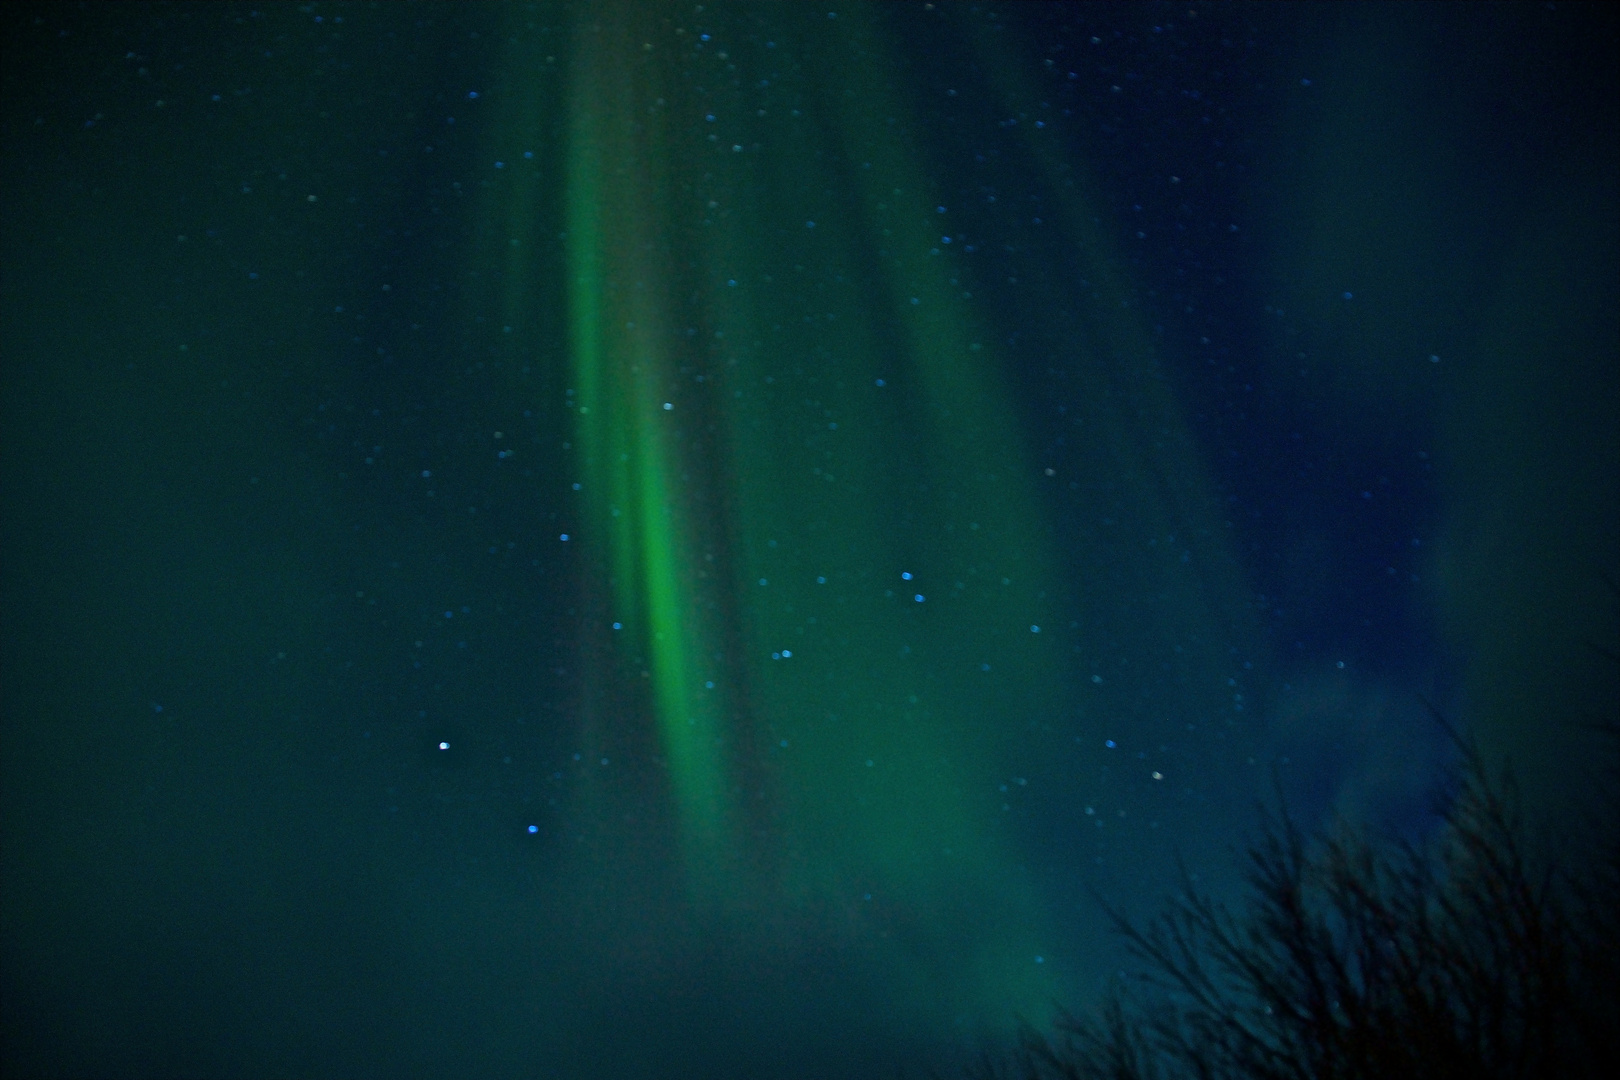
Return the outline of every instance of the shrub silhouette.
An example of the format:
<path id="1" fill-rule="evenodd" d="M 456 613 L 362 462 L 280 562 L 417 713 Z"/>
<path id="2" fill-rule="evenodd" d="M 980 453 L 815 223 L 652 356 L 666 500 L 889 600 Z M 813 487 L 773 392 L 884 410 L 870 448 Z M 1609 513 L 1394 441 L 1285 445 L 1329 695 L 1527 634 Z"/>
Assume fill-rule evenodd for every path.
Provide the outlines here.
<path id="1" fill-rule="evenodd" d="M 1061 1014 L 1050 1037 L 1026 1025 L 1010 1059 L 982 1058 L 974 1077 L 1032 1080 L 1162 1080 L 1236 1078 L 1306 1080 L 1572 1077 L 1620 1075 L 1620 849 L 1615 840 L 1616 806 L 1597 825 L 1591 861 L 1568 872 L 1544 864 L 1527 838 L 1512 780 L 1490 775 L 1476 745 L 1451 733 L 1462 755 L 1454 790 L 1436 835 L 1422 844 L 1378 840 L 1364 829 L 1340 827 L 1321 837 L 1308 838 L 1282 808 L 1268 814 L 1247 859 L 1248 904 L 1236 911 L 1212 898 L 1183 873 L 1183 891 L 1156 920 L 1140 926 L 1111 906 L 1108 914 L 1145 971 L 1115 984 L 1093 1014 Z"/>

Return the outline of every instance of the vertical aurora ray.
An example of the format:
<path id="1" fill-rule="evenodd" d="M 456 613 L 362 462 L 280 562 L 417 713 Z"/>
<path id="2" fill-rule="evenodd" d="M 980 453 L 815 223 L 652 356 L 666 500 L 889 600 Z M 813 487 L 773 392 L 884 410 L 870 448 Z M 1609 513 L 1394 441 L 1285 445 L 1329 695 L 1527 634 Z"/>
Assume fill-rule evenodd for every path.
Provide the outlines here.
<path id="1" fill-rule="evenodd" d="M 1051 712 L 1062 681 L 1050 642 L 1036 631 L 1050 610 L 1039 584 L 1054 574 L 1005 392 L 987 377 L 976 334 L 950 301 L 949 273 L 928 258 L 929 196 L 913 165 L 858 113 L 828 108 L 842 132 L 829 142 L 774 138 L 768 154 L 702 137 L 716 112 L 746 114 L 733 90 L 696 101 L 670 48 L 672 10 L 632 5 L 581 18 L 572 57 L 566 203 L 570 340 L 592 544 L 604 552 L 621 651 L 643 652 L 690 884 L 698 896 L 725 895 L 783 910 L 794 924 L 856 899 L 857 932 L 904 939 L 895 969 L 910 1001 L 945 996 L 955 1011 L 1038 1006 L 1050 984 L 1034 966 L 1043 920 L 1039 903 L 999 843 L 994 785 L 1001 719 L 1012 711 Z M 866 275 L 870 289 L 828 297 L 822 328 L 795 337 L 783 324 L 804 319 L 802 293 L 764 288 L 801 257 L 840 281 Z M 878 165 L 846 207 L 796 207 L 816 180 L 838 183 L 823 157 L 840 139 Z M 806 421 L 775 398 L 777 384 L 804 372 L 804 347 L 818 358 L 828 420 Z M 887 199 L 905 228 L 895 260 L 872 259 Z M 882 388 L 891 382 L 913 398 L 916 416 Z M 896 441 L 927 444 L 929 453 L 896 452 Z M 812 240 L 778 236 L 790 219 Z"/>
<path id="2" fill-rule="evenodd" d="M 706 47 L 690 8 L 626 2 L 576 12 L 566 68 L 564 144 L 551 150 L 564 235 L 567 347 L 586 548 L 614 661 L 596 666 L 582 697 L 611 703 L 586 723 L 657 731 L 660 787 L 643 795 L 666 807 L 679 841 L 672 856 L 689 898 L 728 915 L 721 932 L 773 954 L 851 949 L 895 1013 L 924 1026 L 1042 1014 L 1054 996 L 1054 919 L 1011 813 L 1024 784 L 1084 804 L 1104 763 L 1087 757 L 1124 723 L 1212 713 L 1227 695 L 1221 598 L 1232 594 L 1197 460 L 1160 382 L 1138 317 L 1111 297 L 1063 347 L 1093 386 L 1065 476 L 1112 494 L 1121 477 L 1157 477 L 1108 505 L 1147 536 L 1186 534 L 1175 563 L 1095 534 L 1060 536 L 1053 511 L 1052 453 L 1035 446 L 1015 387 L 1006 313 L 975 298 L 983 270 L 945 237 L 957 195 L 937 183 L 924 121 L 899 78 L 881 12 L 844 7 L 835 22 L 807 9 L 728 7 L 703 15 Z M 1091 676 L 1103 651 L 1173 649 L 1189 671 L 1128 699 Z M 1109 256 L 1063 166 L 1037 147 L 1031 157 L 1080 243 L 1081 274 L 1106 283 Z M 1166 607 L 1128 618 L 1087 564 L 1111 567 L 1109 584 L 1196 612 L 1189 632 Z M 555 276 L 509 261 L 508 322 Z M 533 205 L 503 212 L 516 246 L 540 242 Z M 1053 305 L 1075 266 L 1053 261 Z M 1202 545 L 1211 556 L 1190 570 L 1183 549 Z M 1007 72 L 991 80 L 1009 97 L 1023 92 Z"/>
<path id="3" fill-rule="evenodd" d="M 658 256 L 659 196 L 654 175 L 657 148 L 647 138 L 632 109 L 641 85 L 633 65 L 625 63 L 632 26 L 627 18 L 582 21 L 578 31 L 568 133 L 566 205 L 570 348 L 578 391 L 578 425 L 591 527 L 587 540 L 606 550 L 615 615 L 630 651 L 645 655 L 654 713 L 667 759 L 682 841 L 698 885 L 722 853 L 723 779 L 713 699 L 694 693 L 694 676 L 711 641 L 692 585 L 692 523 L 672 492 L 670 474 L 681 467 L 674 419 L 665 403 L 672 361 L 663 349 L 667 282 Z"/>

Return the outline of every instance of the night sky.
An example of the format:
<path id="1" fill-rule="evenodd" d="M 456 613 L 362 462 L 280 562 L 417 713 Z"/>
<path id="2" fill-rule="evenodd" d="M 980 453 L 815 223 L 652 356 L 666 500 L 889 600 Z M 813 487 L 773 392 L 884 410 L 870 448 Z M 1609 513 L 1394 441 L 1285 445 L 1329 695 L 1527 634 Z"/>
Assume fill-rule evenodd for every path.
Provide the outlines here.
<path id="1" fill-rule="evenodd" d="M 590 4 L 7 4 L 0 41 L 0 1069 L 9 1077 L 870 1077 L 926 1074 L 1094 999 L 1123 960 L 1101 903 L 1147 916 L 1187 873 L 1224 893 L 1263 801 L 1280 795 L 1307 826 L 1342 820 L 1421 840 L 1455 752 L 1431 707 L 1514 771 L 1538 830 L 1569 839 L 1606 758 L 1590 724 L 1612 718 L 1620 571 L 1620 218 L 1615 16 L 1586 5 L 663 4 L 607 0 Z"/>

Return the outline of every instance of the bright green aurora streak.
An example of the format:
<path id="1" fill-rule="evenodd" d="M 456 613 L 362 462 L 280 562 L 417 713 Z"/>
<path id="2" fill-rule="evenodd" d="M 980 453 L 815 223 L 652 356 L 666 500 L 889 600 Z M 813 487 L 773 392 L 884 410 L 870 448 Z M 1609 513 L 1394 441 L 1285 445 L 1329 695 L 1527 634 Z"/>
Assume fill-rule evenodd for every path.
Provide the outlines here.
<path id="1" fill-rule="evenodd" d="M 1043 502 L 1056 482 L 1021 427 L 997 347 L 1007 331 L 973 299 L 975 268 L 940 236 L 939 217 L 955 196 L 936 185 L 874 12 L 854 6 L 827 20 L 806 8 L 725 8 L 705 16 L 715 44 L 698 49 L 690 9 L 626 2 L 582 7 L 564 67 L 518 47 L 512 63 L 566 76 L 566 149 L 551 150 L 564 209 L 568 338 L 587 547 L 606 580 L 613 655 L 595 679 L 616 682 L 613 723 L 655 723 L 685 892 L 697 908 L 738 928 L 763 909 L 803 939 L 856 938 L 879 952 L 889 994 L 931 1016 L 1039 1015 L 1054 997 L 1053 917 L 1008 825 L 1008 789 L 1039 775 L 1082 802 L 1090 792 L 1031 757 L 1031 739 L 1063 718 L 1062 742 L 1100 745 L 1108 723 L 1140 710 L 1163 718 L 1164 701 L 1109 706 L 1069 656 L 1101 652 L 1127 628 L 1187 656 L 1175 711 L 1219 709 L 1222 631 L 1211 627 L 1223 556 L 1198 470 L 1141 328 L 1122 310 L 1076 183 L 1041 145 L 1026 149 L 1081 251 L 1071 253 L 1100 303 L 1074 361 L 1096 395 L 1065 472 L 1116 488 L 1114 512 L 1144 535 L 1200 538 L 1205 570 L 1098 550 L 1165 610 L 1145 627 L 1104 613 L 1099 585 L 1070 578 Z M 508 285 L 509 322 L 520 323 L 527 296 L 557 285 L 514 257 Z M 499 211 L 515 247 L 535 241 L 533 188 Z M 1019 94 L 1012 64 L 985 54 L 1004 98 Z"/>

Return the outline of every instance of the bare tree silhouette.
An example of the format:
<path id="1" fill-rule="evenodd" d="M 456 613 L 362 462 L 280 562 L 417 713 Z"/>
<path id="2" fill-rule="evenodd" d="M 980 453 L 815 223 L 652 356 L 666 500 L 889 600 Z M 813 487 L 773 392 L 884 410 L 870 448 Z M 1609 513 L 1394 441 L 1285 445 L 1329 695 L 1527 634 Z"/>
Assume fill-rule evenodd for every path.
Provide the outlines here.
<path id="1" fill-rule="evenodd" d="M 1620 852 L 1613 804 L 1597 822 L 1597 846 L 1586 864 L 1564 870 L 1545 863 L 1530 843 L 1511 777 L 1491 775 L 1475 743 L 1451 732 L 1462 759 L 1438 834 L 1421 843 L 1380 840 L 1364 829 L 1341 826 L 1320 837 L 1307 837 L 1283 808 L 1269 812 L 1246 860 L 1247 903 L 1235 910 L 1201 890 L 1184 872 L 1182 891 L 1155 920 L 1140 926 L 1116 908 L 1103 905 L 1144 971 L 1117 984 L 1090 1015 L 1061 1014 L 1050 1037 L 1026 1025 L 1010 1058 L 984 1057 L 971 1074 L 985 1080 L 1161 1080 L 1237 1078 L 1264 1080 L 1384 1080 L 1402 1077 L 1469 1080 L 1620 1075 Z"/>

